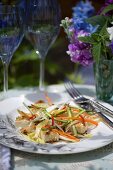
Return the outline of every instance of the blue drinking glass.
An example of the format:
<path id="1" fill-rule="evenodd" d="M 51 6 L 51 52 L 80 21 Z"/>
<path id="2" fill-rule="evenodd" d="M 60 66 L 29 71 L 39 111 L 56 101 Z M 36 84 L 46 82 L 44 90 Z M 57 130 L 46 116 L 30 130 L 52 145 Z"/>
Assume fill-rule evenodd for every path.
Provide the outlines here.
<path id="1" fill-rule="evenodd" d="M 20 44 L 24 35 L 24 23 L 23 18 L 24 13 L 20 7 L 16 5 L 15 6 L 9 5 L 4 5 L 0 4 L 0 57 L 2 61 L 4 69 L 4 97 L 6 97 L 6 93 L 8 89 L 8 70 L 9 64 L 14 53 Z"/>

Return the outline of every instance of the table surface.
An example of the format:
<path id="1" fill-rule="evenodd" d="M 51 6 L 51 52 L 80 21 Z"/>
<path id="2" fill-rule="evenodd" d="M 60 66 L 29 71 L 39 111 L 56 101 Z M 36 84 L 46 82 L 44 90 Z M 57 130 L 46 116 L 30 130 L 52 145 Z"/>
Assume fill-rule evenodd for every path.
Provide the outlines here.
<path id="1" fill-rule="evenodd" d="M 112 170 L 113 168 L 113 143 L 110 144 L 106 146 L 95 150 L 82 153 L 71 154 L 67 155 L 45 155 L 29 153 L 11 149 L 11 153 L 12 157 L 11 160 L 12 166 L 11 170 L 58 170 Z M 17 89 L 9 90 L 8 95 L 14 96 L 18 96 L 22 94 L 25 94 L 30 93 L 36 91 L 36 88 L 25 88 L 23 89 Z M 76 85 L 81 92 L 90 96 L 95 96 L 95 90 L 94 86 L 82 85 Z M 64 89 L 63 85 L 52 85 L 47 88 L 48 91 L 56 92 L 60 92 L 64 91 Z"/>

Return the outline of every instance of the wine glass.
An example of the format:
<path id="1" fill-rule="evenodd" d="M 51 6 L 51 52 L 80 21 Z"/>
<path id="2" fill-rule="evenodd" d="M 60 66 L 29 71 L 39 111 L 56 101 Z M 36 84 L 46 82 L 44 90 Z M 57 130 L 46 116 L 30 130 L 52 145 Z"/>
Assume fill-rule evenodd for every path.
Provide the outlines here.
<path id="1" fill-rule="evenodd" d="M 40 69 L 39 86 L 39 90 L 42 91 L 45 89 L 44 82 L 44 67 L 45 59 L 49 49 L 52 45 L 56 39 L 58 35 L 60 29 L 59 24 L 60 26 L 60 8 L 58 3 L 57 0 L 31 0 L 28 11 L 27 20 L 27 31 L 26 36 L 27 38 L 31 43 L 35 49 L 37 54 L 38 54 L 40 61 Z"/>
<path id="2" fill-rule="evenodd" d="M 0 57 L 2 61 L 4 69 L 4 88 L 3 86 L 4 92 L 4 96 L 5 98 L 7 93 L 8 87 L 8 70 L 9 64 L 14 53 L 18 47 L 22 40 L 23 36 L 23 28 L 24 30 L 23 21 L 23 14 L 22 9 L 19 8 L 19 6 L 5 5 L 0 4 Z"/>

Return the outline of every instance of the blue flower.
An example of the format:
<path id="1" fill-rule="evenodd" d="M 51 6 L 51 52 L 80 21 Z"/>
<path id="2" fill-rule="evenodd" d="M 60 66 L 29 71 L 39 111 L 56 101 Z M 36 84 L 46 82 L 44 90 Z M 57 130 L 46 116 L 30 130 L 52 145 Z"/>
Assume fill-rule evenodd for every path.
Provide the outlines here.
<path id="1" fill-rule="evenodd" d="M 73 18 L 74 28 L 77 30 L 83 30 L 91 33 L 95 31 L 95 27 L 94 27 L 90 24 L 88 24 L 85 20 L 90 17 L 94 15 L 95 10 L 94 8 L 88 0 L 85 2 L 81 1 L 76 5 L 77 6 L 73 8 Z"/>
<path id="2" fill-rule="evenodd" d="M 113 41 L 112 41 L 109 46 L 111 50 L 112 54 L 113 54 Z"/>

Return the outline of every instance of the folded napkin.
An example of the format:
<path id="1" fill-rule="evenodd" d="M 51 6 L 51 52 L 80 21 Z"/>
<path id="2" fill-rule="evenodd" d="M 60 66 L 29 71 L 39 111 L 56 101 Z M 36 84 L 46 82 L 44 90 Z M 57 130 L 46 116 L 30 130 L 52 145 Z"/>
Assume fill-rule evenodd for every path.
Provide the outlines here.
<path id="1" fill-rule="evenodd" d="M 2 145 L 0 145 L 0 170 L 10 170 L 11 168 L 11 152 L 10 148 L 8 148 Z"/>

